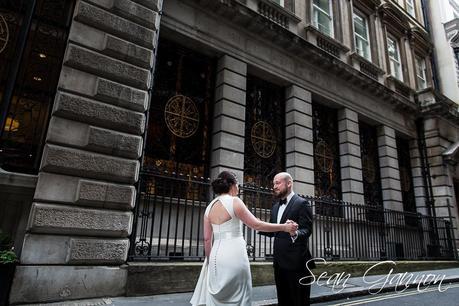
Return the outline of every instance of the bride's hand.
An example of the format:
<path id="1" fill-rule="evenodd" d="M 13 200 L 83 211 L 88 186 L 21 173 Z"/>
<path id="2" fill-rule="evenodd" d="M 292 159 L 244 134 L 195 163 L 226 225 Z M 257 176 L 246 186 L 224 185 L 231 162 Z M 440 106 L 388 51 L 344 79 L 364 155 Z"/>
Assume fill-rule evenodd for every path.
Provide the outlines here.
<path id="1" fill-rule="evenodd" d="M 296 222 L 289 220 L 284 224 L 285 226 L 285 227 L 284 231 L 289 233 L 291 236 L 295 235 L 298 228 L 298 224 Z"/>

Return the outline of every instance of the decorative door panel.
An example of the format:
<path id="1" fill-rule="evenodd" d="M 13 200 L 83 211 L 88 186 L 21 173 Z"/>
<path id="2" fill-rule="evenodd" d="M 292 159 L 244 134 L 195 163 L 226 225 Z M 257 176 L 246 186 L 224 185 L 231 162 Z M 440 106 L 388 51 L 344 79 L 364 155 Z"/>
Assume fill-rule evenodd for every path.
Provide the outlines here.
<path id="1" fill-rule="evenodd" d="M 279 172 L 284 171 L 284 159 L 285 152 L 284 148 L 285 112 L 284 92 L 283 88 L 276 85 L 249 75 L 247 81 L 246 104 L 245 139 L 244 174 L 244 183 L 262 187 L 272 187 L 272 181 L 275 175 Z"/>
<path id="2" fill-rule="evenodd" d="M 339 150 L 339 145 L 337 121 L 337 114 L 336 110 L 317 104 L 313 104 L 313 123 L 314 157 L 315 196 L 320 197 L 329 197 L 335 199 L 341 199 L 340 159 Z"/>
<path id="3" fill-rule="evenodd" d="M 143 169 L 173 172 L 198 177 L 207 177 L 209 165 L 209 147 L 212 112 L 211 105 L 214 82 L 215 61 L 212 59 L 169 41 L 162 39 L 159 43 L 155 81 L 150 106 L 146 147 Z"/>

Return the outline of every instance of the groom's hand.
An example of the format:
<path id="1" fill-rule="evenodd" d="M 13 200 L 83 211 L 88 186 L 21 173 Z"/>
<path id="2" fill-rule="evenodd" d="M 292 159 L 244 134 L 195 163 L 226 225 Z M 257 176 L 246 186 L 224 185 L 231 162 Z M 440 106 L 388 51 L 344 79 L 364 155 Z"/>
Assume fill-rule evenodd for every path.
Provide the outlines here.
<path id="1" fill-rule="evenodd" d="M 297 223 L 291 220 L 287 220 L 286 223 L 287 224 L 292 224 L 293 226 L 291 230 L 292 231 L 289 231 L 290 236 L 295 236 L 297 235 L 298 225 Z"/>

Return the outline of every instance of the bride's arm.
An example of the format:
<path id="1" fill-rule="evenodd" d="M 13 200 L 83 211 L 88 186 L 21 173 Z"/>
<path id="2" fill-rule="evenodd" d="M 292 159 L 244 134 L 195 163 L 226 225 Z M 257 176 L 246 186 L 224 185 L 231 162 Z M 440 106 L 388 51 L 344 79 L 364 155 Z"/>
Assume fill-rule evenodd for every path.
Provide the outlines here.
<path id="1" fill-rule="evenodd" d="M 205 215 L 204 217 L 204 242 L 205 256 L 208 258 L 210 255 L 212 244 L 212 228 L 211 224 L 209 220 Z"/>
<path id="2" fill-rule="evenodd" d="M 235 197 L 233 201 L 233 205 L 235 214 L 242 222 L 251 228 L 258 231 L 271 232 L 277 232 L 281 231 L 288 232 L 292 235 L 296 232 L 297 224 L 281 224 L 269 223 L 262 221 L 254 216 L 248 209 L 241 199 Z"/>

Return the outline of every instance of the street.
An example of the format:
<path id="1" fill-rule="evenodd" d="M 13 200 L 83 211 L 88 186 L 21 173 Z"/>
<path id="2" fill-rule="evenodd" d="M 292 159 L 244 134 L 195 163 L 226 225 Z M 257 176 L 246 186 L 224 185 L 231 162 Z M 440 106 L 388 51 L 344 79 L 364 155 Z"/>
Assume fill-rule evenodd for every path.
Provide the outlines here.
<path id="1" fill-rule="evenodd" d="M 380 294 L 355 298 L 327 302 L 313 305 L 322 306 L 339 306 L 368 305 L 374 306 L 393 305 L 430 305 L 455 306 L 459 304 L 457 298 L 459 295 L 459 284 L 450 284 L 445 292 L 439 292 L 437 287 L 428 288 L 419 292 L 415 289 L 407 290 L 401 293 L 392 293 Z"/>

